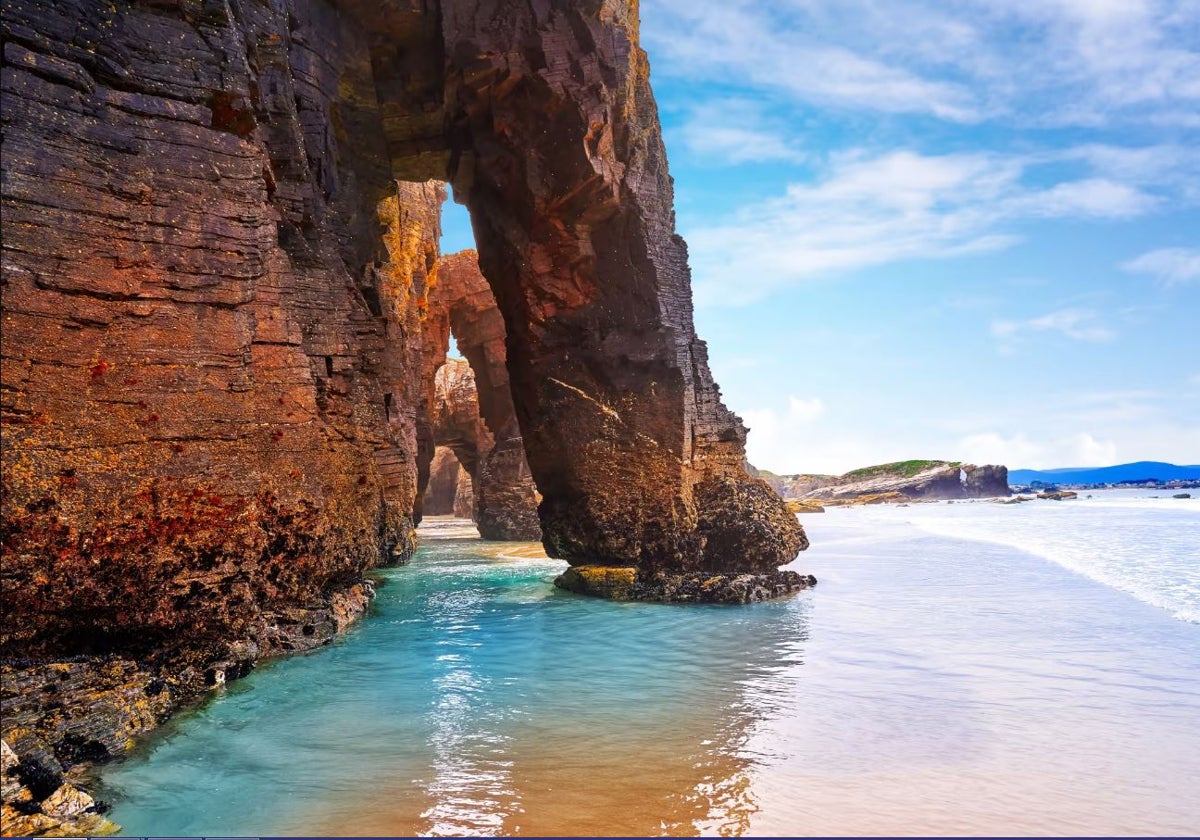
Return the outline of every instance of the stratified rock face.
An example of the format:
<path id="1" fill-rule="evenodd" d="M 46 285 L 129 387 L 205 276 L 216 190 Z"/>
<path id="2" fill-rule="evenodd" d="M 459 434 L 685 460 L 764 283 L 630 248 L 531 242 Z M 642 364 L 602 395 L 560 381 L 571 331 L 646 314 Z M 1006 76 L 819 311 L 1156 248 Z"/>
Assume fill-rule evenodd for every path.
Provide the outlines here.
<path id="1" fill-rule="evenodd" d="M 8 654 L 144 648 L 267 633 L 274 613 L 326 603 L 374 564 L 401 559 L 411 552 L 420 301 L 435 256 L 442 187 L 393 182 L 368 42 L 360 29 L 325 2 L 148 3 L 10 0 L 4 3 L 3 302 L 3 623 L 0 640 Z"/>
<path id="2" fill-rule="evenodd" d="M 452 513 L 456 518 L 473 519 L 475 514 L 476 498 L 473 481 L 469 473 L 465 469 L 460 469 L 457 477 L 452 508 Z"/>
<path id="3" fill-rule="evenodd" d="M 1007 479 L 1007 468 L 999 465 L 980 466 L 942 461 L 907 461 L 858 469 L 841 476 L 799 476 L 795 482 L 784 481 L 785 487 L 798 486 L 805 491 L 796 495 L 801 500 L 818 500 L 830 503 L 860 499 L 878 502 L 1006 497 L 1010 495 Z"/>
<path id="4" fill-rule="evenodd" d="M 475 473 L 478 469 L 481 454 L 491 449 L 493 440 L 480 415 L 474 376 L 471 366 L 464 359 L 448 359 L 438 370 L 434 379 L 435 388 L 431 416 L 431 429 L 436 446 L 451 450 L 468 473 Z"/>
<path id="5" fill-rule="evenodd" d="M 511 393 L 530 468 L 543 495 L 540 514 L 547 549 L 573 562 L 678 570 L 772 571 L 804 546 L 803 532 L 779 500 L 742 468 L 745 428 L 721 403 L 693 327 L 685 245 L 673 230 L 671 186 L 633 6 L 627 1 L 576 3 L 327 0 L 129 2 L 6 0 L 4 11 L 3 347 L 4 643 L 14 653 L 132 650 L 244 637 L 268 641 L 280 615 L 325 604 L 375 563 L 401 560 L 411 551 L 423 382 L 422 319 L 428 275 L 435 270 L 439 187 L 416 182 L 449 177 L 473 214 L 483 267 L 505 323 Z"/>
<path id="6" fill-rule="evenodd" d="M 487 448 L 479 448 L 475 471 L 471 475 L 477 489 L 475 519 L 484 539 L 531 541 L 542 538 L 537 512 L 539 497 L 533 483 L 513 405 L 506 362 L 505 326 L 491 290 L 481 273 L 475 251 L 465 251 L 440 258 L 437 269 L 437 279 L 429 293 L 428 312 L 424 322 L 427 371 L 444 362 L 450 335 L 454 336 L 459 352 L 468 360 L 473 376 L 479 413 L 487 428 L 491 442 Z"/>
<path id="7" fill-rule="evenodd" d="M 637 44 L 636 5 L 629 1 L 531 4 L 512 2 L 445 2 L 442 11 L 453 185 L 471 212 L 483 273 L 491 284 L 506 326 L 512 396 L 534 479 L 543 497 L 540 514 L 546 551 L 576 564 L 640 566 L 647 569 L 772 571 L 794 559 L 805 543 L 802 529 L 778 497 L 743 468 L 745 428 L 722 404 L 708 368 L 706 348 L 694 333 L 686 249 L 673 227 L 673 195 L 644 53 Z"/>

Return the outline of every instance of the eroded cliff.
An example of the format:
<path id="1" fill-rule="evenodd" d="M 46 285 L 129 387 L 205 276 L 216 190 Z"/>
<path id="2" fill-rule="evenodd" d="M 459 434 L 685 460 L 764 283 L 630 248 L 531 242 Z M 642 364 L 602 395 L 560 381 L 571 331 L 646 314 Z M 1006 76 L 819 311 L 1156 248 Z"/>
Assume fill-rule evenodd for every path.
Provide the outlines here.
<path id="1" fill-rule="evenodd" d="M 978 465 L 941 461 L 905 461 L 857 469 L 840 476 L 810 476 L 778 477 L 784 498 L 813 501 L 824 504 L 853 503 L 859 501 L 885 502 L 896 501 L 971 499 L 1010 496 L 1006 467 L 1002 465 Z"/>
<path id="2" fill-rule="evenodd" d="M 414 461 L 420 302 L 435 259 L 442 186 L 394 181 L 365 33 L 328 4 L 33 2 L 7 0 L 4 4 L 3 133 L 3 546 L 1 643 L 6 657 L 75 654 L 142 657 L 117 697 L 93 685 L 86 704 L 141 705 L 154 711 L 115 722 L 88 755 L 100 758 L 225 672 L 223 663 L 320 643 L 367 603 L 363 572 L 375 564 L 403 561 L 413 550 Z M 19 672 L 5 668 L 5 728 L 23 761 L 30 754 L 70 761 L 71 708 L 47 719 L 51 695 L 21 695 Z"/>
<path id="3" fill-rule="evenodd" d="M 41 755 L 53 775 L 81 756 L 104 757 L 203 687 L 243 673 L 262 654 L 319 644 L 363 609 L 370 592 L 363 572 L 411 554 L 429 405 L 425 325 L 436 280 L 438 215 L 446 180 L 472 212 L 481 269 L 497 305 L 476 328 L 487 389 L 509 390 L 510 419 L 486 419 L 497 442 L 479 485 L 513 488 L 526 465 L 541 492 L 540 525 L 548 551 L 584 569 L 623 567 L 643 592 L 670 597 L 664 577 L 769 576 L 753 597 L 798 589 L 808 581 L 774 571 L 807 545 L 802 530 L 775 493 L 743 470 L 745 428 L 722 404 L 693 325 L 685 245 L 673 229 L 672 191 L 633 3 L 324 0 L 62 0 L 5 0 L 3 90 L 3 563 L 4 652 L 37 663 L 5 666 L 5 727 L 20 760 Z M 111 683 L 67 668 L 65 706 L 28 688 L 56 656 L 97 656 L 117 670 Z M 123 709 L 102 726 L 92 709 Z M 505 360 L 493 351 L 502 320 Z"/>

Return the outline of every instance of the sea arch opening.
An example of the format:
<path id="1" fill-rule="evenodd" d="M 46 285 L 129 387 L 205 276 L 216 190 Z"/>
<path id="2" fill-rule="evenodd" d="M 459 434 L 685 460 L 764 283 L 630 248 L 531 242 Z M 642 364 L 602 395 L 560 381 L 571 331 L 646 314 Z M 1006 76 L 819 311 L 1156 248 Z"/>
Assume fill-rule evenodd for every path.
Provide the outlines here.
<path id="1" fill-rule="evenodd" d="M 673 194 L 645 56 L 638 42 L 636 7 L 620 3 L 502 4 L 490 16 L 467 4 L 431 3 L 381 11 L 372 4 L 345 0 L 372 35 L 372 71 L 394 177 L 402 181 L 447 181 L 470 215 L 477 251 L 472 261 L 491 293 L 504 331 L 504 365 L 466 355 L 480 381 L 480 408 L 500 444 L 513 441 L 542 496 L 537 515 L 546 551 L 577 566 L 632 566 L 646 573 L 727 571 L 773 573 L 807 544 L 803 531 L 775 493 L 746 473 L 742 421 L 724 406 L 708 367 L 706 345 L 695 336 L 686 245 L 674 230 Z M 483 371 L 502 371 L 511 411 L 510 422 L 489 417 Z M 420 448 L 419 485 L 423 486 L 434 447 L 430 438 Z M 430 292 L 446 283 L 447 268 L 440 263 Z"/>

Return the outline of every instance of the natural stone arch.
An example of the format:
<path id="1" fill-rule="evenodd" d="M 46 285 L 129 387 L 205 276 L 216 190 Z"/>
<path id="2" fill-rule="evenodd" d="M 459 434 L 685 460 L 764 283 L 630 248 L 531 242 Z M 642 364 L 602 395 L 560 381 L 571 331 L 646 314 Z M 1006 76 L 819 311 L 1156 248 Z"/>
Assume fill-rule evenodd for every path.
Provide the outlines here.
<path id="1" fill-rule="evenodd" d="M 460 518 L 474 519 L 475 502 L 474 483 L 470 475 L 462 466 L 456 454 L 447 447 L 436 447 L 433 460 L 430 466 L 430 476 L 423 500 L 423 508 L 426 516 L 437 516 L 450 515 Z"/>
<path id="2" fill-rule="evenodd" d="M 383 14 L 394 22 L 409 14 L 414 20 L 392 26 L 390 41 L 374 40 L 376 85 L 397 177 L 437 177 L 439 164 L 471 213 L 482 268 L 505 320 L 512 395 L 531 471 L 544 498 L 539 510 L 547 551 L 576 565 L 639 566 L 644 572 L 736 570 L 769 574 L 808 544 L 801 528 L 775 493 L 744 470 L 745 427 L 723 404 L 708 367 L 706 347 L 694 334 L 686 245 L 674 230 L 673 195 L 644 53 L 638 44 L 636 5 L 618 0 L 577 3 L 447 2 Z M 414 61 L 404 33 L 428 33 L 432 17 L 440 21 L 443 67 Z M 386 120 L 388 112 L 431 115 L 437 108 L 438 71 L 442 71 L 443 135 L 438 138 L 433 119 Z M 381 14 L 356 1 L 347 5 L 378 21 Z"/>
<path id="3" fill-rule="evenodd" d="M 537 511 L 538 496 L 528 465 L 510 392 L 507 368 L 504 323 L 489 285 L 480 272 L 475 251 L 466 251 L 442 257 L 437 264 L 436 279 L 429 289 L 423 329 L 425 375 L 432 377 L 426 387 L 427 416 L 417 423 L 427 440 L 422 443 L 418 468 L 422 477 L 428 474 L 427 456 L 432 459 L 434 445 L 447 445 L 447 434 L 463 436 L 452 427 L 439 427 L 436 419 L 454 413 L 445 400 L 478 406 L 479 429 L 475 436 L 480 441 L 463 463 L 471 475 L 476 494 L 475 519 L 483 539 L 535 541 L 541 537 Z M 470 370 L 473 392 L 461 386 L 447 391 L 448 384 L 468 381 L 459 374 L 447 375 L 447 352 L 452 335 Z M 422 508 L 425 485 L 423 477 L 418 485 Z"/>
<path id="4" fill-rule="evenodd" d="M 633 10 L 621 3 L 565 4 L 539 9 L 507 2 L 504 15 L 488 19 L 454 3 L 443 8 L 453 124 L 467 129 L 451 181 L 472 212 L 482 268 L 493 287 L 508 328 L 510 378 L 530 464 L 544 498 L 541 515 L 547 549 L 575 564 L 639 565 L 646 569 L 775 571 L 805 545 L 803 533 L 777 496 L 743 470 L 745 427 L 722 404 L 708 369 L 706 347 L 694 335 L 685 243 L 674 233 L 671 183 Z M 523 50 L 491 48 L 521 43 Z"/>

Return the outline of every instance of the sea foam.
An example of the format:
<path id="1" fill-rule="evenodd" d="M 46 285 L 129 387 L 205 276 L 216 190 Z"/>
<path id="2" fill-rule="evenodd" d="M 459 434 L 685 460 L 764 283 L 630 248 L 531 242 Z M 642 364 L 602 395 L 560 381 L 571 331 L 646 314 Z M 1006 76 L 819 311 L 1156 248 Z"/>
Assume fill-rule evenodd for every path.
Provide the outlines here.
<path id="1" fill-rule="evenodd" d="M 1200 624 L 1200 499 L 1175 499 L 1166 491 L 1083 491 L 1077 499 L 1061 501 L 1037 500 L 1011 506 L 981 501 L 953 504 L 925 504 L 873 509 L 866 515 L 881 521 L 901 521 L 938 536 L 1000 544 L 1044 558 L 1092 580 L 1127 593 L 1148 604 L 1170 611 L 1177 619 Z"/>

